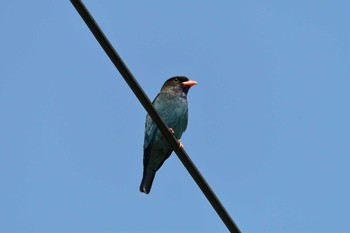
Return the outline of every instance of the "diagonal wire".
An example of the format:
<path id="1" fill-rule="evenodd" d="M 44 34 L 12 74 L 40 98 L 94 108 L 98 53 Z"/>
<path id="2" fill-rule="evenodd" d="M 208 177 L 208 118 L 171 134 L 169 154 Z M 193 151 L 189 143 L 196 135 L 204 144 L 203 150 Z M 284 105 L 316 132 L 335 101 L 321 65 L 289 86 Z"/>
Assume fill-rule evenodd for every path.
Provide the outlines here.
<path id="1" fill-rule="evenodd" d="M 187 154 L 184 149 L 179 147 L 177 140 L 174 136 L 168 129 L 168 128 L 152 105 L 149 99 L 130 71 L 110 43 L 85 6 L 80 0 L 71 0 L 71 2 L 85 22 L 95 37 L 129 86 L 141 103 L 164 136 L 194 180 L 207 198 L 230 232 L 241 232 L 222 204 L 198 170 Z"/>

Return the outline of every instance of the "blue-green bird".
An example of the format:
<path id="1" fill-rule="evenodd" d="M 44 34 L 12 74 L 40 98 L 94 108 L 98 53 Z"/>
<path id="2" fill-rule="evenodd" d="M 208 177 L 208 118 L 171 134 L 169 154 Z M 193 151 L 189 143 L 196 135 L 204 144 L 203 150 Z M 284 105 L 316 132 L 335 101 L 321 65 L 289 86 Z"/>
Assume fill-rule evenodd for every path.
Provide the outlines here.
<path id="1" fill-rule="evenodd" d="M 163 120 L 169 128 L 170 131 L 173 132 L 176 138 L 180 139 L 187 126 L 188 118 L 188 112 L 187 93 L 192 86 L 198 83 L 183 76 L 177 76 L 169 79 L 164 83 L 159 93 L 153 102 L 153 105 Z M 144 153 L 143 162 L 144 168 L 142 181 L 140 187 L 140 191 L 146 194 L 150 192 L 151 188 L 156 172 L 173 151 L 170 146 L 149 115 L 147 115 L 146 117 L 144 143 Z M 179 140 L 179 146 L 182 146 L 181 142 Z"/>

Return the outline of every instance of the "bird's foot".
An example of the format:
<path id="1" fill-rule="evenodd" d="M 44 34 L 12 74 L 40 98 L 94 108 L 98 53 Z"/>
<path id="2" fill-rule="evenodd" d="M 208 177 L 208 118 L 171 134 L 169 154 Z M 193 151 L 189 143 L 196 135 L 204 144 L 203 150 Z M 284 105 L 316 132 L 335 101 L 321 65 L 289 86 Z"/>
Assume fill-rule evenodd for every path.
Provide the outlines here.
<path id="1" fill-rule="evenodd" d="M 180 139 L 177 140 L 179 147 L 179 148 L 183 148 L 184 147 L 180 140 Z M 171 128 L 169 128 L 169 131 L 173 134 L 174 134 L 174 130 Z"/>
<path id="2" fill-rule="evenodd" d="M 179 147 L 179 148 L 183 148 L 184 147 L 180 140 L 180 139 L 177 140 Z"/>

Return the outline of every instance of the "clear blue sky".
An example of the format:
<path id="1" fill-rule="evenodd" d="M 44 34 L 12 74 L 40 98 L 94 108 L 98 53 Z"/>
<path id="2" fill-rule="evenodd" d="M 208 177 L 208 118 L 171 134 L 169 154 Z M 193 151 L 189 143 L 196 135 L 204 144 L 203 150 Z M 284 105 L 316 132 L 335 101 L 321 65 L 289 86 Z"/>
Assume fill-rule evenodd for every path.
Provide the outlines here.
<path id="1" fill-rule="evenodd" d="M 349 1 L 101 1 L 89 0 L 86 5 L 150 98 L 154 99 L 165 79 L 175 75 L 185 75 L 199 82 L 189 93 L 189 125 L 182 139 L 186 150 L 243 232 L 349 232 L 350 186 L 350 118 Z M 1 64 L 0 75 L 0 232 L 226 232 L 225 227 L 174 153 L 157 174 L 150 196 L 138 191 L 142 175 L 143 137 L 146 113 L 101 48 L 69 1 L 0 1 L 0 60 Z"/>

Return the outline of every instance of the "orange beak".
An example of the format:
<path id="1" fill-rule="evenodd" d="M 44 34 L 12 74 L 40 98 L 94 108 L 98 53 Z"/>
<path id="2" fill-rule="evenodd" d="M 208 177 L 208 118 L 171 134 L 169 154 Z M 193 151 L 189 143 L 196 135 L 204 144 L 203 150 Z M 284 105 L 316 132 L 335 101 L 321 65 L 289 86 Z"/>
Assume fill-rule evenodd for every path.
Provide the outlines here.
<path id="1" fill-rule="evenodd" d="M 189 81 L 182 82 L 182 86 L 183 85 L 191 87 L 197 84 L 197 82 L 193 80 L 189 80 Z"/>

